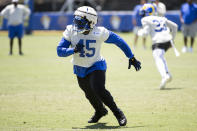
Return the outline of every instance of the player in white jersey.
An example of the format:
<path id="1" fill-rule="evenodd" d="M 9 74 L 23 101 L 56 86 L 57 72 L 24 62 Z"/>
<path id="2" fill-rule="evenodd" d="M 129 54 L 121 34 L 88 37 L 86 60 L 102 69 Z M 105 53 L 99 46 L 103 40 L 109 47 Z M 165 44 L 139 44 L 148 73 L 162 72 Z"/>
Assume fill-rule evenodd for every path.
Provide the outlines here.
<path id="1" fill-rule="evenodd" d="M 137 72 L 142 67 L 140 62 L 136 60 L 127 43 L 120 37 L 116 34 L 110 31 L 103 27 L 98 27 L 94 25 L 97 23 L 97 17 L 98 19 L 97 13 L 93 8 L 86 6 L 82 6 L 77 9 L 74 13 L 74 25 L 68 25 L 63 33 L 63 37 L 59 44 L 57 48 L 57 52 L 58 56 L 62 57 L 66 57 L 72 55 L 73 55 L 73 63 L 74 73 L 76 74 L 79 86 L 84 92 L 86 97 L 89 101 L 95 110 L 95 114 L 93 116 L 87 123 L 94 123 L 98 122 L 101 117 L 105 116 L 108 112 L 103 104 L 109 107 L 117 119 L 120 126 L 125 126 L 127 122 L 126 118 L 122 111 L 118 108 L 109 91 L 105 87 L 105 73 L 107 68 L 105 59 L 100 54 L 101 45 L 103 42 L 108 43 L 113 43 L 117 45 L 125 54 L 129 59 L 129 66 L 128 68 L 129 70 L 132 64 L 135 68 Z"/>
<path id="2" fill-rule="evenodd" d="M 22 45 L 23 29 L 23 23 L 26 18 L 30 15 L 30 10 L 26 7 L 24 5 L 18 4 L 18 0 L 12 0 L 12 4 L 7 6 L 2 10 L 1 14 L 4 18 L 8 20 L 8 33 L 10 40 L 10 50 L 9 54 L 12 55 L 13 51 L 12 52 L 13 44 L 14 37 L 16 37 L 18 38 L 19 52 L 20 55 L 23 55 L 22 49 Z"/>
<path id="3" fill-rule="evenodd" d="M 146 4 L 142 7 L 141 11 L 141 15 L 145 16 L 143 17 L 142 20 L 143 29 L 138 32 L 138 35 L 143 36 L 149 35 L 150 34 L 152 41 L 152 45 L 153 55 L 159 72 L 160 72 L 162 79 L 160 86 L 160 89 L 164 89 L 166 84 L 166 83 L 170 81 L 172 77 L 168 69 L 166 61 L 164 57 L 165 52 L 171 47 L 171 41 L 173 41 L 175 37 L 177 30 L 177 24 L 176 24 L 173 22 L 164 17 L 156 16 L 155 17 L 156 11 L 156 7 L 152 4 Z M 169 31 L 171 30 L 172 32 Z"/>

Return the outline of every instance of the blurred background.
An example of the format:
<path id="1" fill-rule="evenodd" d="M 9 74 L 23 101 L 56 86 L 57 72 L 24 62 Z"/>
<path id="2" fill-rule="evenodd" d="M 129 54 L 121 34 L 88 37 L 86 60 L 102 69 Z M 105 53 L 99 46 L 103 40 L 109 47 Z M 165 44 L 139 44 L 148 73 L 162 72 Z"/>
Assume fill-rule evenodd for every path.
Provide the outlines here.
<path id="1" fill-rule="evenodd" d="M 74 11 L 77 7 L 84 5 L 88 5 L 93 7 L 98 10 L 108 11 L 115 10 L 119 11 L 123 11 L 127 10 L 128 11 L 133 10 L 134 6 L 138 4 L 139 4 L 140 0 L 34 0 L 34 12 L 49 12 L 60 11 L 65 3 L 65 2 L 68 3 L 73 1 L 73 7 Z M 159 0 L 165 4 L 168 10 L 179 10 L 181 4 L 185 2 L 185 0 Z M 2 10 L 5 6 L 11 2 L 11 0 L 1 0 L 0 3 L 0 10 Z M 20 2 L 24 3 L 24 0 L 20 0 Z M 197 1 L 197 0 L 194 0 L 194 2 Z M 68 10 L 68 8 L 64 10 Z"/>
<path id="2" fill-rule="evenodd" d="M 140 0 L 20 0 L 20 4 L 21 3 L 25 4 L 31 9 L 32 13 L 28 21 L 25 25 L 26 27 L 26 33 L 31 33 L 32 30 L 64 30 L 66 25 L 71 24 L 72 22 L 73 17 L 72 12 L 77 8 L 80 6 L 88 5 L 94 8 L 98 11 L 99 17 L 98 25 L 100 25 L 104 26 L 109 29 L 114 31 L 127 32 L 133 31 L 132 19 L 133 11 L 134 7 L 138 4 L 140 4 Z M 181 4 L 182 4 L 186 1 L 184 0 L 159 0 L 162 2 L 166 5 L 167 10 L 166 17 L 171 20 L 178 24 L 180 31 L 181 24 L 179 18 Z M 0 3 L 0 11 L 7 5 L 11 3 L 11 0 L 1 0 Z M 0 24 L 1 30 L 5 30 L 7 29 L 6 20 L 1 19 Z M 197 2 L 197 0 L 194 0 L 194 2 Z"/>

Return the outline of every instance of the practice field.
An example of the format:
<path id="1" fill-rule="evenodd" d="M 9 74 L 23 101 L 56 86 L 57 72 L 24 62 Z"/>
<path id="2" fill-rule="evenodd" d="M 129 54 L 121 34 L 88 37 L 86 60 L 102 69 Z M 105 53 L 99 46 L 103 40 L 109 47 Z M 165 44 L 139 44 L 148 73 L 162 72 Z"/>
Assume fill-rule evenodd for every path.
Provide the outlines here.
<path id="1" fill-rule="evenodd" d="M 77 84 L 76 78 L 72 70 L 71 57 L 63 58 L 56 57 L 56 47 L 62 36 L 61 32 L 47 32 L 35 33 L 29 36 L 25 36 L 23 40 L 23 46 L 24 56 L 18 56 L 18 49 L 17 40 L 15 40 L 13 57 L 8 55 L 9 45 L 9 41 L 5 33 L 0 32 L 0 131 L 47 131 L 51 130 L 55 131 L 72 130 L 110 130 L 133 131 L 197 131 L 197 45 L 194 46 L 194 53 L 181 54 L 179 58 L 175 57 L 173 50 L 171 49 L 165 54 L 169 68 L 173 76 L 172 82 L 168 84 L 166 90 L 159 90 L 160 76 L 157 70 L 152 56 L 152 52 L 150 48 L 150 37 L 148 41 L 148 50 L 142 49 L 141 39 L 139 40 L 137 49 L 133 50 L 135 55 L 142 63 L 142 70 L 137 73 L 134 69 L 128 70 L 128 60 L 119 48 L 114 45 L 103 44 L 102 49 L 102 53 L 108 64 L 106 87 L 110 90 L 117 104 L 124 112 L 128 120 L 127 127 L 119 127 L 115 118 L 111 112 L 100 120 L 97 124 L 88 124 L 87 120 L 95 113 Z M 119 33 L 132 47 L 133 38 L 135 36 L 131 33 Z M 182 34 L 178 33 L 175 42 L 179 52 L 183 44 Z"/>

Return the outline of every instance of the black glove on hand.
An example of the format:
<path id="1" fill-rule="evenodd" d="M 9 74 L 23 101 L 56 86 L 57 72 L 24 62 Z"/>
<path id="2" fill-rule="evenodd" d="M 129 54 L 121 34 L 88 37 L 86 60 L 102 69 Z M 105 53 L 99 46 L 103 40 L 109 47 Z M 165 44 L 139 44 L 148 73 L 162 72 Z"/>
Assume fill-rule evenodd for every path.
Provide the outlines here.
<path id="1" fill-rule="evenodd" d="M 136 60 L 134 56 L 133 58 L 130 58 L 129 61 L 128 69 L 132 68 L 131 67 L 132 64 L 135 68 L 137 72 L 139 70 L 141 69 L 141 65 L 140 61 Z"/>
<path id="2" fill-rule="evenodd" d="M 74 53 L 76 53 L 81 52 L 84 46 L 83 44 L 77 44 L 75 48 L 74 49 Z"/>

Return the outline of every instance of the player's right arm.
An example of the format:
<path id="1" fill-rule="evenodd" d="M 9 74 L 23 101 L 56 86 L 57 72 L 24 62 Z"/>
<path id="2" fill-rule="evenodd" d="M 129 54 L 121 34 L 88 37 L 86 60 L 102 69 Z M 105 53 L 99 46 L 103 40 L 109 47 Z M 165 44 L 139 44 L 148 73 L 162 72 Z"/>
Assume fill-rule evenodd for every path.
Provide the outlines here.
<path id="1" fill-rule="evenodd" d="M 137 9 L 137 5 L 134 9 L 134 11 L 132 21 L 132 22 L 135 27 L 137 23 L 136 20 L 138 10 Z"/>
<path id="2" fill-rule="evenodd" d="M 183 6 L 182 4 L 180 11 L 180 18 L 181 24 L 184 24 L 183 13 Z"/>
<path id="3" fill-rule="evenodd" d="M 134 55 L 131 50 L 128 44 L 119 36 L 115 33 L 111 31 L 109 31 L 105 29 L 104 30 L 105 32 L 109 32 L 107 34 L 109 35 L 104 35 L 109 37 L 106 37 L 104 42 L 107 43 L 111 44 L 110 43 L 114 44 L 120 48 L 125 54 L 129 59 L 129 64 L 128 69 L 132 68 L 131 67 L 132 64 L 135 68 L 137 72 L 138 71 L 141 69 L 141 63 L 137 60 L 135 59 Z"/>
<path id="4" fill-rule="evenodd" d="M 70 25 L 68 26 L 67 26 L 65 31 L 63 32 L 63 36 L 57 47 L 57 55 L 60 57 L 66 57 L 78 52 L 83 48 L 83 45 L 79 44 L 74 48 L 70 47 L 71 45 L 71 38 L 70 40 L 72 30 L 72 26 Z"/>
<path id="5" fill-rule="evenodd" d="M 60 57 L 66 57 L 71 55 L 74 54 L 74 48 L 69 48 L 69 47 L 71 44 L 71 42 L 67 40 L 63 37 L 59 43 L 59 45 L 57 47 L 57 55 Z"/>
<path id="6" fill-rule="evenodd" d="M 9 10 L 8 6 L 4 8 L 0 13 L 0 15 L 7 19 L 8 17 Z"/>

